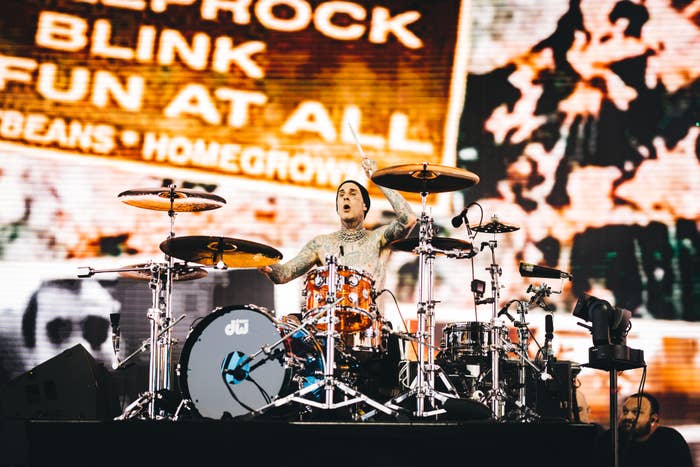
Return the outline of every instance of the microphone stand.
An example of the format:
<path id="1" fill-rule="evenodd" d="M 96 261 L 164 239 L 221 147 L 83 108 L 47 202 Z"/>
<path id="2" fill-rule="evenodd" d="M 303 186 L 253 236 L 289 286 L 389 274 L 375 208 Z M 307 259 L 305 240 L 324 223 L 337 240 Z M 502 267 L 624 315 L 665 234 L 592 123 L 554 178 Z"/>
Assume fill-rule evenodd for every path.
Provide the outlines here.
<path id="1" fill-rule="evenodd" d="M 501 419 L 505 414 L 505 397 L 500 385 L 500 354 L 502 350 L 502 344 L 501 335 L 504 324 L 502 320 L 498 315 L 497 305 L 499 301 L 501 287 L 498 279 L 502 272 L 501 267 L 496 263 L 495 252 L 495 248 L 497 248 L 497 242 L 495 239 L 482 243 L 482 249 L 487 246 L 491 252 L 492 263 L 486 270 L 490 272 L 491 278 L 491 296 L 488 300 L 492 306 L 492 317 L 490 321 L 490 338 L 491 344 L 490 348 L 491 364 L 491 389 L 488 396 L 490 403 L 493 418 L 497 420 Z"/>

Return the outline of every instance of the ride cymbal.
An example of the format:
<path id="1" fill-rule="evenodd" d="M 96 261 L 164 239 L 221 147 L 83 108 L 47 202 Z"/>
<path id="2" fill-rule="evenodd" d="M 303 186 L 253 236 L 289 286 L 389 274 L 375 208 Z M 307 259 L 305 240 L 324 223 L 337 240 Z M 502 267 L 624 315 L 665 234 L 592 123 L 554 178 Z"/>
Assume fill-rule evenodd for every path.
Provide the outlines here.
<path id="1" fill-rule="evenodd" d="M 171 189 L 167 187 L 159 188 L 145 188 L 128 190 L 121 193 L 117 196 L 121 201 L 129 205 L 141 208 L 159 211 L 169 211 L 172 205 L 172 210 L 176 212 L 195 212 L 211 210 L 219 208 L 226 204 L 226 201 L 220 196 L 210 193 L 188 189 L 173 189 L 171 194 Z"/>
<path id="2" fill-rule="evenodd" d="M 161 243 L 159 248 L 166 254 L 185 261 L 210 266 L 218 266 L 222 264 L 227 267 L 238 268 L 254 268 L 272 265 L 282 260 L 282 254 L 277 250 L 269 246 L 254 242 L 235 238 L 208 236 L 186 236 L 184 237 L 172 237 Z"/>
<path id="3" fill-rule="evenodd" d="M 184 281 L 193 280 L 205 277 L 209 274 L 207 271 L 199 267 L 175 263 L 173 267 L 173 281 Z M 119 276 L 131 279 L 140 280 L 145 280 L 149 281 L 153 278 L 153 274 L 151 270 L 152 265 L 148 263 L 138 264 L 125 267 L 124 271 L 118 272 Z M 163 269 L 167 268 L 167 264 L 163 264 Z"/>
<path id="4" fill-rule="evenodd" d="M 444 237 L 433 237 L 428 244 L 432 247 L 431 251 L 448 256 L 471 257 L 476 254 L 471 243 L 462 240 Z M 419 245 L 419 238 L 414 237 L 391 241 L 390 246 L 391 249 L 397 251 L 413 252 Z"/>
<path id="5" fill-rule="evenodd" d="M 377 185 L 402 191 L 421 193 L 434 193 L 456 191 L 471 187 L 480 181 L 479 176 L 464 169 L 427 163 L 420 164 L 408 164 L 389 167 L 375 171 L 371 178 Z"/>

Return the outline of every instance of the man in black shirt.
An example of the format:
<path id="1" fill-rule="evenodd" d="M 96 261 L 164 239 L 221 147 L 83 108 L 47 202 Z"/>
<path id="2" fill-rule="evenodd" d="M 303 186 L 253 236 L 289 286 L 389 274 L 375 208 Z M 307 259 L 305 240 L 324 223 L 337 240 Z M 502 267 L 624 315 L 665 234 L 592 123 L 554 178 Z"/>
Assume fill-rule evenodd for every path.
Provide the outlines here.
<path id="1" fill-rule="evenodd" d="M 680 433 L 673 428 L 659 425 L 659 404 L 656 398 L 649 394 L 644 393 L 631 395 L 626 399 L 622 408 L 622 413 L 618 421 L 618 467 L 644 467 L 648 466 L 687 467 L 693 467 L 693 462 L 689 446 Z M 611 452 L 612 446 L 610 430 L 607 430 L 599 437 L 595 451 L 594 466 L 613 466 L 613 460 Z"/>

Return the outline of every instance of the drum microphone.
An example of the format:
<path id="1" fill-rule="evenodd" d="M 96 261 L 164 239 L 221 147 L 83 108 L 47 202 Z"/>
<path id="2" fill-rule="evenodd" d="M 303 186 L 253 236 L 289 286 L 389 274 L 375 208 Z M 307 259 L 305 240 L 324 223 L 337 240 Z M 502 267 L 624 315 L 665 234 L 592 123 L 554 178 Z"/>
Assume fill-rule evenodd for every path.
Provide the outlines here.
<path id="1" fill-rule="evenodd" d="M 504 315 L 509 318 L 511 322 L 515 322 L 515 319 L 508 312 L 508 310 L 510 306 L 516 300 L 513 300 L 509 302 L 498 311 L 497 316 L 498 317 Z"/>
<path id="2" fill-rule="evenodd" d="M 118 357 L 120 346 L 120 313 L 110 313 L 110 320 L 112 331 L 112 341 L 113 347 L 114 357 L 112 365 L 113 369 L 117 369 L 119 365 L 119 361 Z"/>
<path id="3" fill-rule="evenodd" d="M 559 278 L 572 280 L 573 276 L 572 274 L 552 268 L 541 266 L 528 263 L 520 262 L 519 271 L 522 277 L 551 278 L 557 279 Z"/>
<path id="4" fill-rule="evenodd" d="M 467 208 L 464 208 L 458 215 L 452 218 L 451 223 L 454 228 L 457 228 L 461 226 L 464 221 L 464 216 L 467 211 Z"/>
<path id="5" fill-rule="evenodd" d="M 547 314 L 545 317 L 545 357 L 549 359 L 552 355 L 552 349 L 551 342 L 553 338 L 553 318 L 551 314 Z"/>
<path id="6" fill-rule="evenodd" d="M 228 354 L 224 360 L 222 367 L 222 374 L 233 377 L 233 384 L 238 384 L 246 379 L 250 371 L 246 366 L 252 359 L 243 352 L 235 351 Z M 237 360 L 232 362 L 234 357 L 237 357 Z M 227 380 L 227 384 L 232 382 Z"/>
<path id="7" fill-rule="evenodd" d="M 553 377 L 551 370 L 553 357 L 552 341 L 553 337 L 553 318 L 551 314 L 547 314 L 545 317 L 545 339 L 543 351 L 543 356 L 545 363 L 545 373 L 550 377 L 545 379 L 552 379 Z"/>

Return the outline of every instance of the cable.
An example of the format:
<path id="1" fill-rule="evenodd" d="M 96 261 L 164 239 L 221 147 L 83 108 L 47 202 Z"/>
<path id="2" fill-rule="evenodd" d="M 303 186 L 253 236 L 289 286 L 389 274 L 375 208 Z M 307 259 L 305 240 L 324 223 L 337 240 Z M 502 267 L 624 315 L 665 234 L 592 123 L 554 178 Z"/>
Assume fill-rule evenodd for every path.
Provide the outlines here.
<path id="1" fill-rule="evenodd" d="M 467 238 L 473 246 L 473 241 L 476 236 L 477 232 L 471 230 L 468 218 L 468 213 L 469 207 L 475 205 L 479 207 L 480 211 L 480 216 L 479 225 L 480 227 L 483 221 L 483 217 L 484 213 L 483 208 L 478 202 L 473 202 L 467 205 L 464 215 L 465 223 L 467 230 Z M 474 260 L 475 254 L 470 259 L 471 266 L 472 284 L 475 279 L 475 269 Z M 477 304 L 477 295 L 474 291 L 473 295 L 474 297 L 474 309 L 475 321 L 478 321 Z"/>
<path id="2" fill-rule="evenodd" d="M 230 387 L 229 383 L 226 380 L 226 376 L 225 372 L 222 371 L 221 375 L 222 377 L 223 382 L 229 393 L 236 402 L 250 412 L 254 412 L 254 409 L 250 407 L 241 401 L 235 394 Z"/>
<path id="3" fill-rule="evenodd" d="M 480 210 L 480 219 L 478 224 L 479 228 L 483 222 L 484 211 L 482 206 L 477 202 L 469 203 L 465 209 L 464 217 L 467 230 L 467 234 L 469 239 L 473 241 L 478 231 L 472 231 L 468 219 L 468 211 L 470 207 L 474 206 L 478 206 Z"/>
<path id="4" fill-rule="evenodd" d="M 404 318 L 397 300 L 394 294 L 388 289 L 383 289 L 375 296 L 378 297 L 384 292 L 388 292 L 392 298 L 394 302 L 401 321 L 406 332 L 410 334 L 410 330 L 409 330 L 405 319 Z M 417 355 L 417 350 L 414 341 L 409 341 L 412 347 L 415 354 Z"/>
<path id="5" fill-rule="evenodd" d="M 266 404 L 269 404 L 272 400 L 272 399 L 265 389 L 261 386 L 249 375 L 247 375 L 246 379 L 254 384 L 258 389 L 260 393 L 265 401 Z"/>

